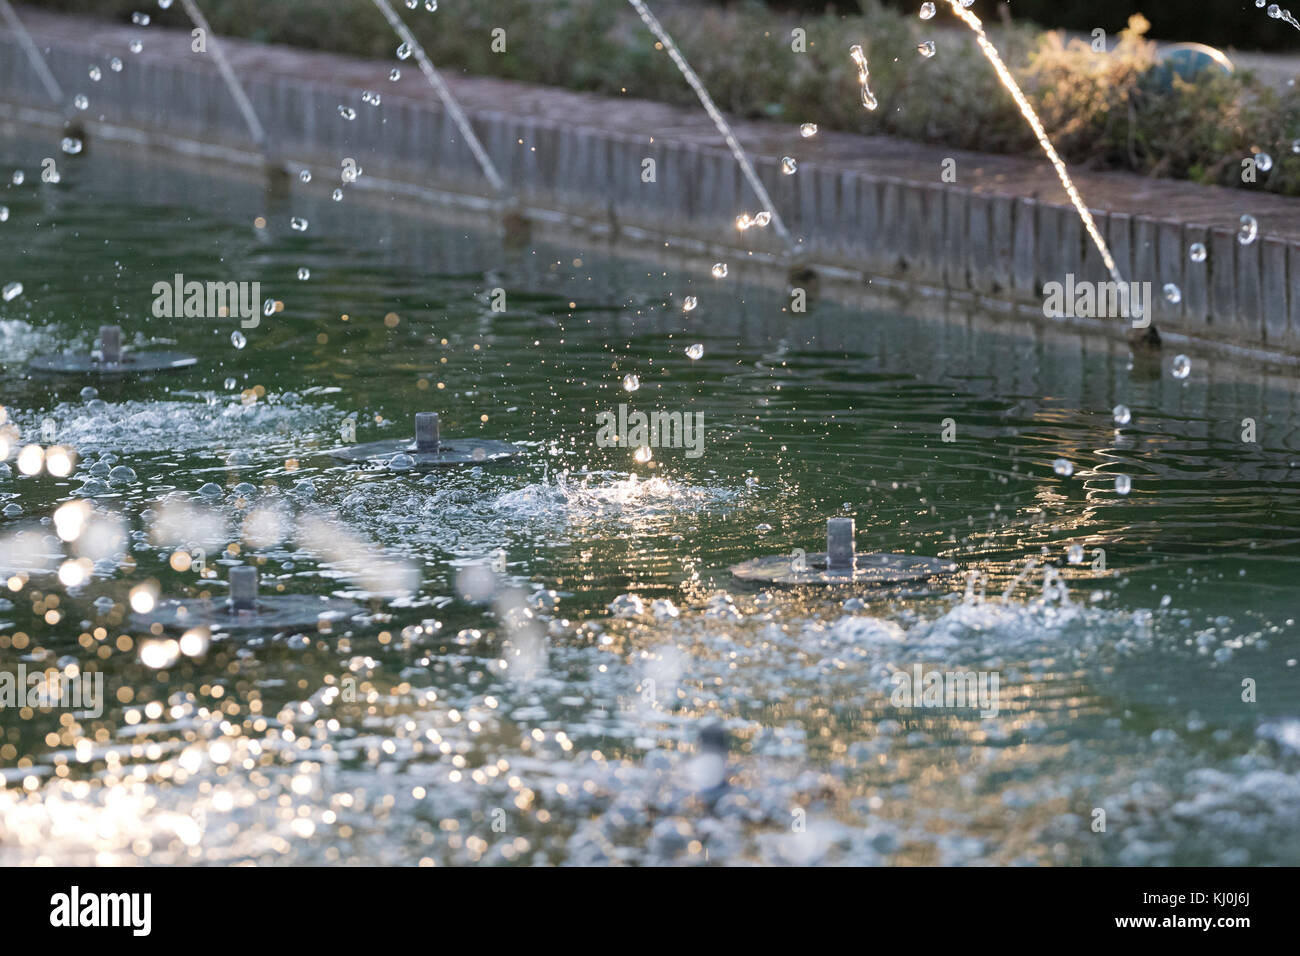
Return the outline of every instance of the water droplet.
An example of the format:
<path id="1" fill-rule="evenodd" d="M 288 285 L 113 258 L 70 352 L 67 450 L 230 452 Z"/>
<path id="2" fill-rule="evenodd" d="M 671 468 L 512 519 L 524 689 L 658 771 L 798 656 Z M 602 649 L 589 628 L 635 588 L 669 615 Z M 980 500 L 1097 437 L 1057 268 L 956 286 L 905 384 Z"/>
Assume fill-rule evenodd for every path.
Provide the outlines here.
<path id="1" fill-rule="evenodd" d="M 89 66 L 88 74 L 92 82 L 100 82 L 102 78 L 102 72 L 99 66 L 95 65 Z"/>
<path id="2" fill-rule="evenodd" d="M 132 54 L 137 54 L 142 51 L 143 45 L 141 41 L 137 39 L 129 41 L 128 48 Z"/>
<path id="3" fill-rule="evenodd" d="M 692 312 L 698 305 L 697 297 L 693 296 L 685 296 L 683 303 L 683 312 Z"/>
<path id="4" fill-rule="evenodd" d="M 755 223 L 748 214 L 742 214 L 736 218 L 735 222 L 736 228 L 740 231 L 745 231 Z"/>
<path id="5" fill-rule="evenodd" d="M 114 72 L 120 72 L 123 68 L 123 62 L 118 57 L 112 57 L 109 62 L 110 69 Z"/>
<path id="6" fill-rule="evenodd" d="M 728 268 L 727 264 L 719 262 L 714 264 L 711 270 L 711 273 L 714 278 L 723 278 L 727 276 L 728 272 Z"/>
<path id="7" fill-rule="evenodd" d="M 1129 408 L 1122 404 L 1118 404 L 1113 409 L 1113 419 L 1116 424 L 1123 427 L 1131 422 L 1131 412 Z"/>
<path id="8" fill-rule="evenodd" d="M 412 50 L 409 44 L 404 42 L 397 48 L 396 53 L 397 57 L 402 60 L 406 60 L 411 56 Z"/>
<path id="9" fill-rule="evenodd" d="M 400 80 L 401 76 L 401 71 L 397 68 L 391 68 L 388 79 L 393 82 Z"/>
<path id="10" fill-rule="evenodd" d="M 148 26 L 151 21 L 149 14 L 140 12 L 134 12 L 131 19 L 133 24 L 141 26 Z"/>
<path id="11" fill-rule="evenodd" d="M 170 8 L 172 4 L 173 0 L 158 0 L 158 4 L 161 9 L 165 10 Z"/>
<path id="12" fill-rule="evenodd" d="M 803 138 L 810 138 L 818 133 L 818 125 L 814 123 L 803 123 L 800 127 L 800 133 Z"/>
<path id="13" fill-rule="evenodd" d="M 419 0 L 405 0 L 407 8 L 413 10 L 418 7 Z"/>
<path id="14" fill-rule="evenodd" d="M 797 170 L 797 161 L 792 157 L 788 156 L 784 156 L 781 161 L 781 170 L 784 175 L 793 175 Z"/>
<path id="15" fill-rule="evenodd" d="M 247 340 L 243 333 L 238 330 L 231 333 L 230 340 L 233 346 L 238 350 L 242 350 L 247 345 Z"/>
<path id="16" fill-rule="evenodd" d="M 304 267 L 300 267 L 297 271 L 297 278 L 301 281 L 307 281 L 310 277 L 310 272 L 308 268 Z"/>
<path id="17" fill-rule="evenodd" d="M 436 12 L 438 9 L 438 4 L 437 0 L 425 0 L 424 7 L 427 12 Z"/>
<path id="18" fill-rule="evenodd" d="M 276 310 L 276 304 L 274 299 L 266 299 L 263 304 L 263 316 L 270 317 L 274 315 Z"/>
<path id="19" fill-rule="evenodd" d="M 9 216 L 9 208 L 6 206 L 0 206 L 0 222 L 4 222 L 8 220 Z"/>
<path id="20" fill-rule="evenodd" d="M 299 176 L 300 181 L 304 183 L 309 183 L 312 179 L 312 173 L 308 170 L 304 169 L 300 171 Z"/>
<path id="21" fill-rule="evenodd" d="M 5 302 L 11 301 L 23 293 L 23 286 L 21 282 L 9 282 L 4 286 L 1 294 Z"/>
<path id="22" fill-rule="evenodd" d="M 1268 172 L 1273 167 L 1273 160 L 1269 153 L 1259 152 L 1254 156 L 1257 169 L 1261 172 Z"/>
<path id="23" fill-rule="evenodd" d="M 698 342 L 687 347 L 685 351 L 687 356 L 692 360 L 697 360 L 701 358 L 704 353 L 704 346 Z"/>
<path id="24" fill-rule="evenodd" d="M 922 20 L 928 20 L 933 18 L 936 12 L 935 3 L 927 1 L 922 4 L 919 15 Z"/>
<path id="25" fill-rule="evenodd" d="M 1054 461 L 1053 468 L 1056 474 L 1064 477 L 1068 477 L 1072 475 L 1074 470 L 1073 464 L 1065 458 L 1059 458 Z"/>
<path id="26" fill-rule="evenodd" d="M 647 446 L 643 446 L 638 448 L 634 455 L 635 459 L 638 463 L 645 464 L 652 460 L 653 454 L 651 448 Z"/>
<path id="27" fill-rule="evenodd" d="M 309 224 L 305 218 L 298 217 L 292 217 L 290 223 L 292 228 L 296 231 L 307 231 Z"/>
<path id="28" fill-rule="evenodd" d="M 1293 153 L 1300 154 L 1300 139 L 1298 139 L 1293 141 L 1291 148 Z"/>
<path id="29" fill-rule="evenodd" d="M 917 52 L 922 56 L 926 58 L 931 58 L 935 55 L 936 49 L 933 41 L 927 40 L 917 45 Z"/>
<path id="30" fill-rule="evenodd" d="M 368 90 L 363 92 L 363 101 L 374 106 L 378 106 L 381 105 L 382 98 L 380 94 Z"/>
<path id="31" fill-rule="evenodd" d="M 81 153 L 83 146 L 83 142 L 79 138 L 73 137 L 65 137 L 61 143 L 61 148 L 64 153 L 70 155 L 75 155 Z"/>
<path id="32" fill-rule="evenodd" d="M 765 210 L 760 212 L 754 217 L 753 224 L 759 227 L 765 227 L 770 223 L 772 216 L 770 211 Z"/>
<path id="33" fill-rule="evenodd" d="M 337 202 L 343 200 L 343 192 L 341 188 L 335 188 L 331 195 L 332 200 Z"/>
<path id="34" fill-rule="evenodd" d="M 640 385 L 639 377 L 633 373 L 629 373 L 624 376 L 622 382 L 623 388 L 629 392 L 633 392 L 639 389 Z"/>
<path id="35" fill-rule="evenodd" d="M 1163 295 L 1167 302 L 1171 304 L 1178 304 L 1181 300 L 1181 292 L 1178 286 L 1173 283 L 1166 283 L 1163 287 Z"/>
<path id="36" fill-rule="evenodd" d="M 1283 12 L 1278 4 L 1270 4 L 1267 9 L 1267 13 L 1271 18 L 1280 19 Z"/>
<path id="37" fill-rule="evenodd" d="M 1131 480 L 1130 476 L 1123 474 L 1117 474 L 1115 480 L 1115 491 L 1121 495 L 1127 495 L 1131 489 Z"/>
<path id="38" fill-rule="evenodd" d="M 1184 354 L 1180 354 L 1174 358 L 1172 368 L 1172 375 L 1177 379 L 1186 379 L 1190 373 L 1191 365 L 1190 359 Z"/>
<path id="39" fill-rule="evenodd" d="M 1077 565 L 1082 563 L 1084 559 L 1084 550 L 1082 546 L 1078 544 L 1071 544 L 1067 551 L 1067 557 L 1070 564 Z"/>
<path id="40" fill-rule="evenodd" d="M 353 121 L 356 116 L 355 110 L 345 105 L 339 104 L 338 109 L 339 114 L 345 121 Z"/>
<path id="41" fill-rule="evenodd" d="M 76 109 L 84 111 L 88 109 L 89 103 L 87 96 L 83 94 L 78 94 L 74 97 L 73 104 Z"/>
<path id="42" fill-rule="evenodd" d="M 1258 224 L 1256 219 L 1248 214 L 1244 214 L 1240 219 L 1240 227 L 1238 233 L 1238 240 L 1241 245 L 1248 245 L 1254 242 L 1258 235 Z"/>
<path id="43" fill-rule="evenodd" d="M 1189 258 L 1194 262 L 1200 263 L 1206 261 L 1207 253 L 1205 245 L 1199 242 L 1195 242 L 1190 245 L 1189 250 Z"/>
<path id="44" fill-rule="evenodd" d="M 15 170 L 10 178 L 13 185 L 22 185 L 25 179 L 25 173 L 21 170 Z"/>

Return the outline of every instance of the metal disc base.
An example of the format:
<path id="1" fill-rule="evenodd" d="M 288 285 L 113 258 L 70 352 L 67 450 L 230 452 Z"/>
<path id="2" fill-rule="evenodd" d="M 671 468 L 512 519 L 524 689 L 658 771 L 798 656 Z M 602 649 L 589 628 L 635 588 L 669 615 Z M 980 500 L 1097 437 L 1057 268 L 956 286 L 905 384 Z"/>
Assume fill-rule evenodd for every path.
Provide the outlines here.
<path id="1" fill-rule="evenodd" d="M 386 461 L 398 454 L 408 455 L 414 460 L 416 469 L 456 465 L 470 465 L 487 463 L 513 457 L 521 451 L 519 447 L 504 441 L 481 439 L 462 439 L 442 440 L 436 453 L 418 453 L 413 439 L 380 441 L 340 447 L 329 452 L 334 457 L 342 460 L 359 462 L 372 461 Z"/>
<path id="2" fill-rule="evenodd" d="M 955 573 L 958 569 L 956 564 L 946 560 L 908 554 L 871 552 L 857 554 L 855 570 L 833 571 L 827 570 L 827 553 L 807 554 L 804 559 L 805 568 L 796 568 L 790 555 L 781 555 L 752 559 L 730 567 L 732 574 L 741 580 L 762 583 L 789 585 L 810 585 L 835 584 L 876 586 L 913 582 L 936 576 Z"/>
<path id="3" fill-rule="evenodd" d="M 169 600 L 162 602 L 150 613 L 133 615 L 134 622 L 143 629 L 156 622 L 169 629 L 185 629 L 204 625 L 215 631 L 281 630 L 291 628 L 313 627 L 328 614 L 332 620 L 346 617 L 360 610 L 352 601 L 309 595 L 272 595 L 259 596 L 254 611 L 236 611 L 227 600 Z"/>
<path id="4" fill-rule="evenodd" d="M 96 359 L 90 352 L 68 352 L 57 355 L 33 357 L 28 366 L 37 371 L 65 374 L 116 376 L 138 374 L 179 369 L 194 366 L 197 362 L 197 357 L 177 352 L 132 352 L 124 355 L 120 362 L 111 363 Z"/>

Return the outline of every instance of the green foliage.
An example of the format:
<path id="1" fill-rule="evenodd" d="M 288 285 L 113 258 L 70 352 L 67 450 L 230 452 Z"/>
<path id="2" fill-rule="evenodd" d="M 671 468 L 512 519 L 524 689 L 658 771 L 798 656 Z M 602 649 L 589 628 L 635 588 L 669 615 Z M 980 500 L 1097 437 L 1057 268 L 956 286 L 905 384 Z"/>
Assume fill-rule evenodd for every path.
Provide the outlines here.
<path id="1" fill-rule="evenodd" d="M 777 14 L 761 3 L 665 5 L 657 13 L 722 109 L 733 114 L 870 134 L 886 134 L 965 149 L 1012 153 L 1036 150 L 1032 134 L 966 29 L 943 8 L 932 21 L 921 21 L 910 4 L 905 12 L 881 6 L 880 0 L 861 0 L 862 13 Z M 1067 162 L 1092 168 L 1111 168 L 1241 187 L 1240 160 L 1262 150 L 1271 154 L 1276 165 L 1249 187 L 1300 196 L 1300 157 L 1290 146 L 1300 135 L 1300 93 L 1293 87 L 1279 94 L 1243 71 L 1231 76 L 1203 73 L 1192 83 L 1175 80 L 1170 90 L 1152 81 L 1149 71 L 1157 55 L 1144 17 L 1133 16 L 1110 52 L 1095 52 L 1088 42 L 987 16 L 986 27 Z M 407 10 L 401 0 L 391 0 L 441 69 L 695 106 L 694 94 L 624 0 L 443 0 L 437 14 Z M 217 34 L 393 60 L 397 41 L 369 0 L 203 0 L 203 8 Z M 189 27 L 179 4 L 164 12 L 144 0 L 45 0 L 46 7 L 129 20 L 131 11 L 148 7 L 159 24 Z M 860 42 L 870 62 L 871 85 L 881 104 L 874 113 L 863 110 L 848 46 Z M 507 30 L 507 53 L 491 51 L 491 32 L 498 26 Z M 806 53 L 791 51 L 791 30 L 806 30 Z M 915 51 L 921 40 L 934 39 L 939 53 L 928 60 Z"/>

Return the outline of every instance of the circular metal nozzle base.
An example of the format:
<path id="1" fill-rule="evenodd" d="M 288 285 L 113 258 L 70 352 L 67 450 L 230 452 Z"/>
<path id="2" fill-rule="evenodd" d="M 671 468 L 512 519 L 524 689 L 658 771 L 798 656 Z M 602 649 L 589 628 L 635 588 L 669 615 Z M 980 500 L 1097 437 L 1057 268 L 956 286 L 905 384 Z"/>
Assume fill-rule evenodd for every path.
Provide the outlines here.
<path id="1" fill-rule="evenodd" d="M 389 462 L 398 454 L 409 456 L 413 461 L 415 470 L 448 466 L 484 464 L 513 457 L 523 451 L 519 447 L 504 441 L 480 439 L 441 439 L 437 452 L 418 452 L 414 439 L 380 441 L 339 447 L 330 451 L 332 456 L 341 460 L 359 462 Z"/>
<path id="2" fill-rule="evenodd" d="M 62 374 L 113 376 L 123 376 L 181 369 L 196 365 L 197 357 L 177 352 L 132 352 L 124 354 L 120 362 L 105 362 L 89 352 L 68 352 L 57 355 L 33 357 L 29 362 L 29 367 L 35 371 Z"/>
<path id="3" fill-rule="evenodd" d="M 800 562 L 787 554 L 752 559 L 730 567 L 731 573 L 740 580 L 759 583 L 789 585 L 818 585 L 829 584 L 879 586 L 908 583 L 957 572 L 959 566 L 948 560 L 897 553 L 857 553 L 853 569 L 828 570 L 826 553 L 807 554 Z"/>
<path id="4" fill-rule="evenodd" d="M 182 630 L 202 626 L 218 631 L 229 632 L 263 630 L 267 631 L 314 627 L 323 619 L 336 620 L 348 617 L 360 611 L 356 604 L 347 600 L 310 595 L 268 595 L 259 597 L 253 610 L 236 610 L 229 600 L 168 600 L 161 602 L 150 613 L 132 615 L 133 622 L 144 630 L 156 622 L 168 629 Z"/>

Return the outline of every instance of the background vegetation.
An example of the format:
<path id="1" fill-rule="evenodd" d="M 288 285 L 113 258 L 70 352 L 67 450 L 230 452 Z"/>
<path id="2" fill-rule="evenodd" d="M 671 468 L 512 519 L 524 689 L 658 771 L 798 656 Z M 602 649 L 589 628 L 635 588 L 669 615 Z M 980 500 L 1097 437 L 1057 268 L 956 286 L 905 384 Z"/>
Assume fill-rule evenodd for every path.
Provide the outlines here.
<path id="1" fill-rule="evenodd" d="M 932 21 L 918 19 L 919 0 L 898 9 L 868 0 L 853 14 L 776 9 L 755 0 L 728 4 L 659 0 L 654 7 L 722 108 L 734 114 L 864 133 L 882 133 L 966 149 L 1014 153 L 1036 149 L 1027 127 L 966 31 L 943 7 Z M 1109 25 L 1101 11 L 1133 5 L 1105 0 L 1016 1 L 1015 10 L 1052 9 L 1108 30 L 1111 50 L 1097 53 L 1089 44 L 1009 17 L 1009 5 L 977 0 L 991 35 L 1028 94 L 1062 154 L 1070 164 L 1241 186 L 1241 159 L 1261 151 L 1271 155 L 1275 165 L 1248 188 L 1300 195 L 1300 93 L 1293 84 L 1277 91 L 1241 69 L 1233 76 L 1206 72 L 1187 83 L 1158 68 L 1145 17 Z M 624 0 L 443 0 L 436 14 L 392 0 L 441 69 L 693 105 L 693 94 Z M 394 60 L 396 39 L 368 0 L 203 0 L 202 7 L 219 34 Z M 128 20 L 133 10 L 146 10 L 159 23 L 188 27 L 179 3 L 164 11 L 152 0 L 44 0 L 39 6 Z M 847 48 L 856 41 L 866 49 L 879 109 L 864 111 Z M 1223 9 L 1244 7 L 1277 36 L 1300 35 L 1245 0 L 1224 0 Z M 1179 8 L 1196 10 L 1187 23 L 1215 24 L 1214 1 L 1179 2 Z M 797 25 L 807 32 L 807 53 L 791 52 L 791 30 Z M 491 52 L 491 30 L 506 27 L 507 53 Z M 915 48 L 924 39 L 934 39 L 938 55 L 925 60 Z M 1147 3 L 1167 12 L 1170 4 Z"/>

